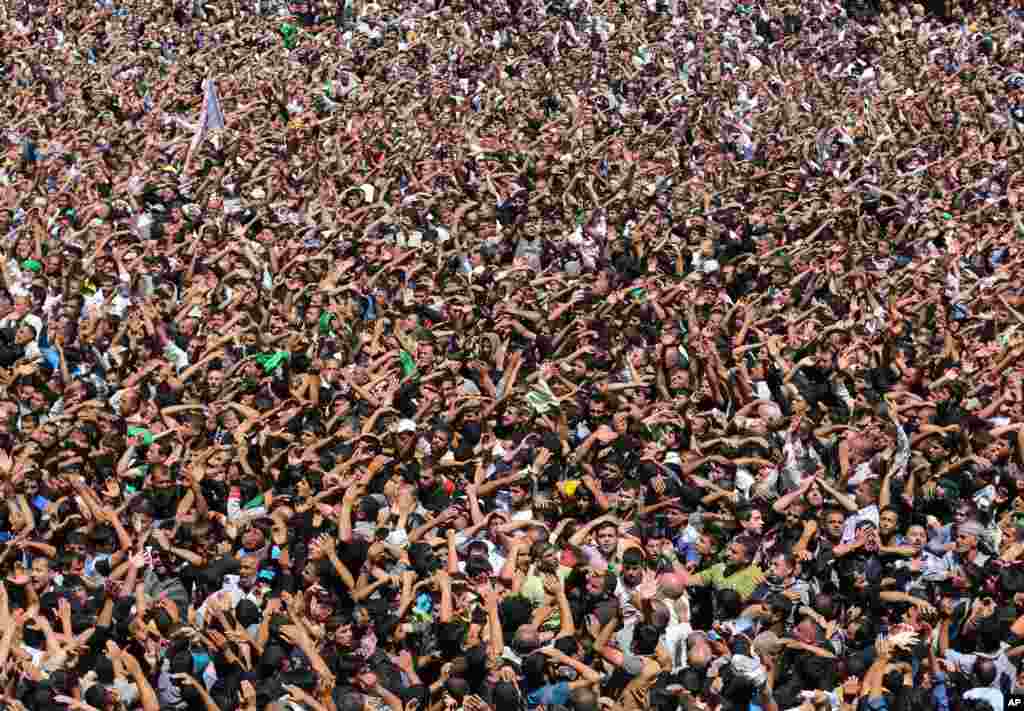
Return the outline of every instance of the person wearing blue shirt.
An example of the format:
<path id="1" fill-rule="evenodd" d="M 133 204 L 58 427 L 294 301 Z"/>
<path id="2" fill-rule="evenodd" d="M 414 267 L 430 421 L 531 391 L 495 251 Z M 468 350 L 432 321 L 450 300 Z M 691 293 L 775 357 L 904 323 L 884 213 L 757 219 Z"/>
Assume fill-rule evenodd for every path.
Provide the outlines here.
<path id="1" fill-rule="evenodd" d="M 523 670 L 526 693 L 527 707 L 533 709 L 541 706 L 564 705 L 568 702 L 572 692 L 579 688 L 597 685 L 601 680 L 601 675 L 595 670 L 554 647 L 545 647 L 525 658 L 523 665 Z M 562 676 L 561 680 L 557 680 L 556 674 Z"/>

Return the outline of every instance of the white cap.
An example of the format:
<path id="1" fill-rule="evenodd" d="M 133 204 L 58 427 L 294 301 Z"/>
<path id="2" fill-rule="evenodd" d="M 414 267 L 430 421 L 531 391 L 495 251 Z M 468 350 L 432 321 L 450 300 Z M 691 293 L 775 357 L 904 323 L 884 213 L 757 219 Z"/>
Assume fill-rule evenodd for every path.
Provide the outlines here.
<path id="1" fill-rule="evenodd" d="M 399 421 L 396 427 L 396 433 L 405 433 L 410 432 L 414 433 L 417 432 L 417 427 L 415 422 L 410 419 L 406 418 Z"/>

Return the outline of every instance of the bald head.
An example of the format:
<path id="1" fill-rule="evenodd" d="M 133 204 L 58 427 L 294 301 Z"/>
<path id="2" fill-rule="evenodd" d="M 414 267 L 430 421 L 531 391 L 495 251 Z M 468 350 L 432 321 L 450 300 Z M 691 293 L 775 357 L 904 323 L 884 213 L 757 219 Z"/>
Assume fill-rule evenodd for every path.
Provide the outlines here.
<path id="1" fill-rule="evenodd" d="M 540 642 L 537 627 L 531 624 L 526 624 L 520 626 L 515 633 L 514 637 L 516 644 L 522 648 L 534 648 L 538 646 Z"/>
<path id="2" fill-rule="evenodd" d="M 685 590 L 681 576 L 673 572 L 662 574 L 659 578 L 659 591 L 662 596 L 670 600 L 676 600 L 682 595 Z"/>
<path id="3" fill-rule="evenodd" d="M 651 623 L 656 627 L 662 630 L 668 626 L 671 620 L 671 612 L 668 606 L 665 602 L 655 599 L 652 603 L 652 614 Z"/>
<path id="4" fill-rule="evenodd" d="M 708 643 L 704 636 L 698 633 L 694 633 L 687 637 L 687 661 L 690 668 L 697 669 L 701 669 L 706 668 L 712 656 L 712 652 Z"/>
<path id="5" fill-rule="evenodd" d="M 576 689 L 571 693 L 569 707 L 574 711 L 597 711 L 601 708 L 598 695 L 592 689 L 586 688 Z"/>
<path id="6" fill-rule="evenodd" d="M 813 620 L 809 618 L 805 618 L 794 628 L 793 635 L 800 641 L 809 644 L 815 644 L 817 640 L 817 626 Z"/>
<path id="7" fill-rule="evenodd" d="M 978 657 L 973 666 L 973 672 L 979 684 L 983 686 L 990 686 L 995 682 L 998 672 L 993 661 L 989 659 Z"/>

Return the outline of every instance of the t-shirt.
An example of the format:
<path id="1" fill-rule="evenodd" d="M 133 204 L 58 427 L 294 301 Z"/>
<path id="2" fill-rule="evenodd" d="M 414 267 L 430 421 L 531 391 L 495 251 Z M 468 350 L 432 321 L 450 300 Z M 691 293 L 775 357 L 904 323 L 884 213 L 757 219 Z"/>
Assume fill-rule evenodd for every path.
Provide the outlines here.
<path id="1" fill-rule="evenodd" d="M 853 542 L 856 537 L 856 530 L 859 523 L 866 521 L 873 523 L 876 528 L 878 527 L 880 513 L 877 505 L 873 504 L 859 510 L 854 516 L 847 518 L 844 527 L 841 540 L 842 545 L 847 545 Z"/>
<path id="2" fill-rule="evenodd" d="M 693 630 L 690 623 L 670 623 L 662 633 L 659 642 L 673 660 L 673 672 L 679 671 L 687 667 L 686 650 L 686 639 Z M 636 624 L 628 624 L 616 634 L 616 642 L 623 655 L 623 670 L 633 676 L 640 674 L 643 669 L 644 658 L 632 653 L 633 636 L 636 628 Z"/>
<path id="3" fill-rule="evenodd" d="M 526 699 L 528 708 L 536 708 L 541 705 L 548 706 L 558 705 L 561 706 L 566 704 L 569 700 L 571 692 L 569 683 L 565 681 L 546 685 L 528 693 Z"/>
<path id="4" fill-rule="evenodd" d="M 538 606 L 544 603 L 546 595 L 544 589 L 544 583 L 542 575 L 538 575 L 538 572 L 535 567 L 531 567 L 521 587 L 520 593 Z M 557 572 L 558 578 L 564 582 L 573 569 L 563 566 L 559 566 Z"/>
<path id="5" fill-rule="evenodd" d="M 992 689 L 1000 689 L 1003 677 L 1012 683 L 1016 677 L 1016 671 L 1014 665 L 1006 655 L 1003 649 L 997 654 L 987 654 L 983 653 L 967 654 L 961 653 L 955 650 L 947 650 L 945 657 L 947 661 L 953 663 L 960 670 L 967 673 L 972 669 L 978 657 L 991 660 L 996 668 L 997 674 L 991 685 Z"/>
<path id="6" fill-rule="evenodd" d="M 733 590 L 738 593 L 743 601 L 748 600 L 761 580 L 763 573 L 758 566 L 752 565 L 727 574 L 725 563 L 720 563 L 698 573 L 690 578 L 697 584 L 713 586 L 716 590 Z"/>
<path id="7" fill-rule="evenodd" d="M 506 557 L 501 554 L 501 550 L 496 545 L 486 538 L 476 538 L 472 541 L 478 541 L 485 544 L 488 551 L 487 558 L 495 574 L 499 573 L 502 569 L 506 561 Z M 461 532 L 456 534 L 456 544 L 460 549 L 464 546 L 469 543 L 469 539 Z M 465 563 L 460 561 L 459 566 L 459 571 L 464 573 Z"/>
<path id="8" fill-rule="evenodd" d="M 967 691 L 964 695 L 964 699 L 977 699 L 987 701 L 995 711 L 998 711 L 1005 708 L 1005 700 L 1002 691 L 998 689 L 982 687 L 977 687 Z"/>

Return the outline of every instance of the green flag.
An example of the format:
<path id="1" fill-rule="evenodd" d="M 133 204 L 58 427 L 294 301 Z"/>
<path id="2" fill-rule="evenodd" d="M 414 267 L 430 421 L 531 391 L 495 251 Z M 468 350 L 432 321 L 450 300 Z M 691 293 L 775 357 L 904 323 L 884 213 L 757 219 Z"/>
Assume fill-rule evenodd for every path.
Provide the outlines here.
<path id="1" fill-rule="evenodd" d="M 297 34 L 298 32 L 297 27 L 288 23 L 283 23 L 280 28 L 280 30 L 284 40 L 284 46 L 288 49 L 294 49 L 297 43 Z"/>
<path id="2" fill-rule="evenodd" d="M 411 355 L 404 350 L 400 352 L 399 357 L 403 372 L 406 377 L 413 376 L 418 372 L 417 367 Z"/>
<path id="3" fill-rule="evenodd" d="M 271 373 L 279 367 L 291 355 L 286 351 L 276 351 L 278 352 L 261 354 L 254 357 L 254 360 L 259 363 L 266 373 Z"/>

